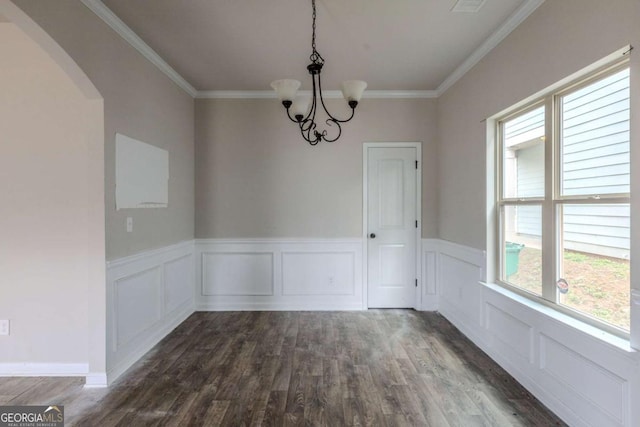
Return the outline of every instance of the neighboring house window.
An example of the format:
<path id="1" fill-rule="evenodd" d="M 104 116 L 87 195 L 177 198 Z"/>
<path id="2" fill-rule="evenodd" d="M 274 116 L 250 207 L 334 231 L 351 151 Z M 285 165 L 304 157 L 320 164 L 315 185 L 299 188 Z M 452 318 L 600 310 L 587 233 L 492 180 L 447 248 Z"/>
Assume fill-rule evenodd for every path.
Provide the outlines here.
<path id="1" fill-rule="evenodd" d="M 521 293 L 554 305 L 562 311 L 617 332 L 628 333 L 630 326 L 630 165 L 629 65 L 624 62 L 565 86 L 538 99 L 526 107 L 497 120 L 497 182 L 498 240 L 501 253 L 498 259 L 499 282 L 515 289 Z"/>

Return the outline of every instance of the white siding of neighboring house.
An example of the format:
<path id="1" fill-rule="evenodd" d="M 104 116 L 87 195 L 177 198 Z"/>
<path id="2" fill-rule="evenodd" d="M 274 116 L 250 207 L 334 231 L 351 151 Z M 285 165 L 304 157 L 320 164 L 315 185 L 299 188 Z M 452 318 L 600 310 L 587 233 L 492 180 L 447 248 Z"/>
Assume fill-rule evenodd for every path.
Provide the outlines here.
<path id="1" fill-rule="evenodd" d="M 537 196 L 544 195 L 544 145 L 541 141 L 535 145 L 516 151 L 517 171 L 518 195 L 522 197 Z M 521 206 L 516 209 L 517 221 L 517 233 L 533 236 L 540 236 L 542 228 L 541 219 L 541 207 Z"/>
<path id="2" fill-rule="evenodd" d="M 584 90 L 576 92 L 566 97 L 563 102 L 562 112 L 563 154 L 562 158 L 563 174 L 562 179 L 563 195 L 629 193 L 630 172 L 629 153 L 630 130 L 629 109 L 629 69 L 611 76 Z"/>
<path id="3" fill-rule="evenodd" d="M 595 85 L 571 94 L 564 98 L 562 111 L 563 117 L 562 190 L 564 195 L 597 195 L 629 192 L 629 90 L 628 69 L 609 77 Z M 630 238 L 630 215 L 629 206 L 611 205 L 588 206 L 565 205 L 563 215 L 564 246 L 569 249 L 622 258 L 629 258 Z M 543 122 L 544 110 L 537 110 L 534 115 L 526 114 L 510 122 L 506 135 L 506 146 L 515 148 L 517 195 L 521 197 L 540 195 L 543 189 L 544 163 L 544 148 L 542 143 L 521 143 L 518 138 L 526 124 Z M 517 208 L 516 228 L 518 233 L 539 237 L 541 227 L 540 209 L 522 206 Z M 543 135 L 543 127 L 537 127 L 538 135 L 528 135 L 538 138 Z M 516 139 L 516 145 L 508 142 Z"/>

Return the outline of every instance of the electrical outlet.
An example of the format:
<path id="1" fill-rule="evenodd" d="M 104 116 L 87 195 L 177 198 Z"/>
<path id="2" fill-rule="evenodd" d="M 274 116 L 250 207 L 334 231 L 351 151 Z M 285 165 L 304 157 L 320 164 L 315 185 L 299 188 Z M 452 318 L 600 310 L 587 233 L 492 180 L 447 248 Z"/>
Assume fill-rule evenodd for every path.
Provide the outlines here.
<path id="1" fill-rule="evenodd" d="M 131 217 L 127 217 L 126 222 L 126 229 L 129 233 L 133 231 L 133 218 Z"/>
<path id="2" fill-rule="evenodd" d="M 8 320 L 0 320 L 0 335 L 9 335 L 10 333 L 10 321 Z"/>
<path id="3" fill-rule="evenodd" d="M 334 276 L 329 276 L 328 278 L 328 282 L 329 286 L 334 286 L 335 282 L 334 280 Z"/>

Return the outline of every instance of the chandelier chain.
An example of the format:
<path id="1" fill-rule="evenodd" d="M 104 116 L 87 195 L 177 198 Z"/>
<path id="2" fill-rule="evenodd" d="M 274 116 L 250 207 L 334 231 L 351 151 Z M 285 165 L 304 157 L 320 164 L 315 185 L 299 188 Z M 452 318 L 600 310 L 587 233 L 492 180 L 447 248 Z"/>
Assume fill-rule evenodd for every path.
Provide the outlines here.
<path id="1" fill-rule="evenodd" d="M 315 0 L 312 0 L 312 53 L 310 56 L 310 60 L 314 63 L 324 64 L 324 60 L 321 55 L 317 52 L 316 47 L 316 5 Z"/>
<path id="2" fill-rule="evenodd" d="M 312 27 L 312 51 L 316 51 L 316 9 L 315 0 L 312 0 L 312 10 L 313 8 L 312 17 L 312 22 L 313 20 Z"/>

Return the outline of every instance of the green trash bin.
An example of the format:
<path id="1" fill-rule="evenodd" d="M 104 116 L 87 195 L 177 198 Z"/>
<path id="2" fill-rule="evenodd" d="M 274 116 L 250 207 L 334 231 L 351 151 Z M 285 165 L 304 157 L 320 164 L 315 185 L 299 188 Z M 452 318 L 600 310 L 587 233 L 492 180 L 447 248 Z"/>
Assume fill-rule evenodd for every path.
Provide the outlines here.
<path id="1" fill-rule="evenodd" d="M 512 275 L 518 273 L 519 257 L 519 252 L 523 249 L 525 245 L 511 242 L 506 242 L 506 255 L 505 259 L 506 269 L 506 274 L 507 278 Z"/>

